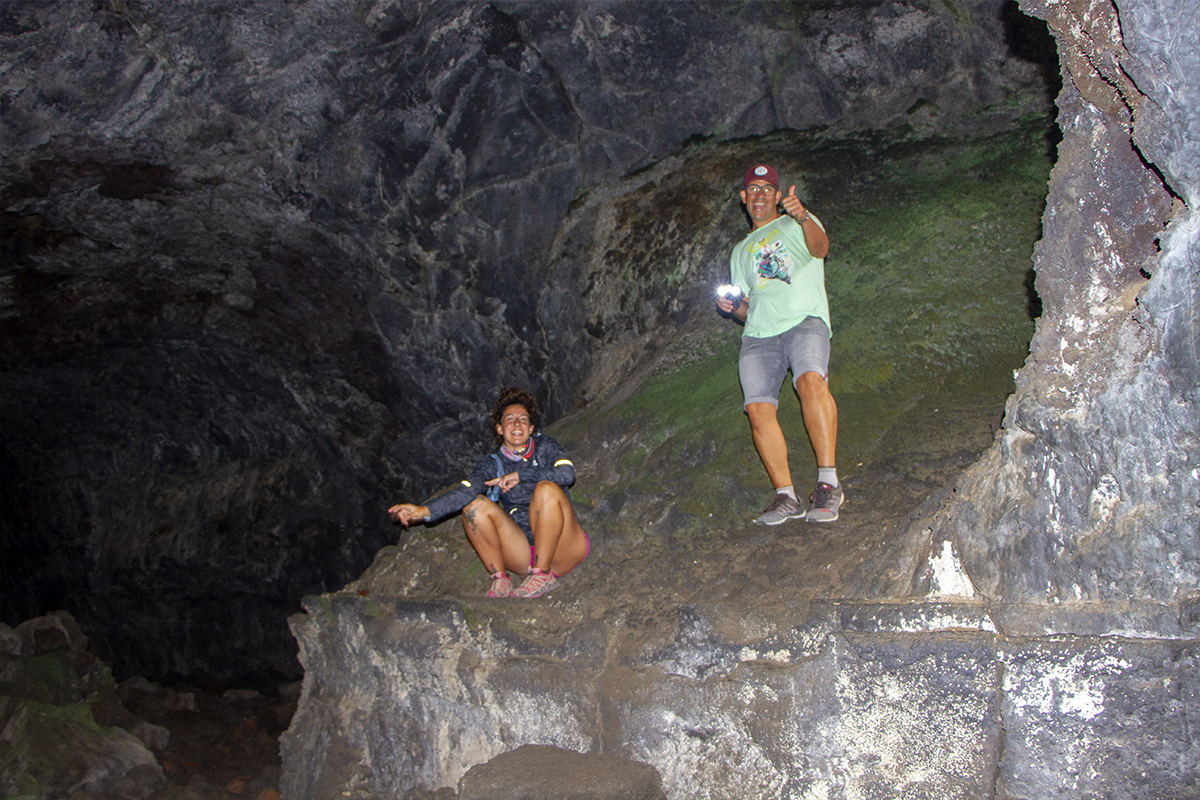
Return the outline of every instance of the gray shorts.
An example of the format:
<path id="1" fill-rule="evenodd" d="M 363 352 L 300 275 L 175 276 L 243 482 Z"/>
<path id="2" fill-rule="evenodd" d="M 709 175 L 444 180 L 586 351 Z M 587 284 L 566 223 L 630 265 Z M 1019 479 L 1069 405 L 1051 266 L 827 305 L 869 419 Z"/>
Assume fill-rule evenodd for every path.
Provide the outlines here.
<path id="1" fill-rule="evenodd" d="M 739 373 L 744 396 L 744 404 L 768 402 L 778 407 L 778 397 L 783 380 L 790 367 L 794 380 L 806 372 L 816 372 L 827 379 L 830 351 L 830 337 L 828 328 L 820 317 L 810 316 L 792 328 L 776 336 L 763 338 L 743 336 L 739 360 Z"/>

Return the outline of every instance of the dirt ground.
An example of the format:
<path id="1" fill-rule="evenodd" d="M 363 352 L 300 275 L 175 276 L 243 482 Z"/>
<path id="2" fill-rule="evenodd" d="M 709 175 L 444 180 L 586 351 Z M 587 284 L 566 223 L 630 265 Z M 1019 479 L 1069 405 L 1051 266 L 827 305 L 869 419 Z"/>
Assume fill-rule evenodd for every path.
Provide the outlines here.
<path id="1" fill-rule="evenodd" d="M 169 708 L 148 698 L 131 703 L 137 713 L 151 723 L 167 728 L 171 733 L 168 746 L 155 754 L 167 779 L 167 785 L 152 796 L 151 800 L 277 800 L 280 770 L 279 736 L 289 723 L 294 711 L 298 685 L 287 685 L 272 696 L 253 690 L 193 691 L 194 708 Z"/>

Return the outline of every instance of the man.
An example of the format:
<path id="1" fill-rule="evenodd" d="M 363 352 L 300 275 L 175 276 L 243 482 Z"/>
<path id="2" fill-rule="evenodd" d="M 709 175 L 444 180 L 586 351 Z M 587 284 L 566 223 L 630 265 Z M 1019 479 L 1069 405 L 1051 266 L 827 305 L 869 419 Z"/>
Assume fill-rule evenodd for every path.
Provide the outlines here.
<path id="1" fill-rule="evenodd" d="M 844 496 L 836 471 L 837 407 L 826 383 L 831 337 L 823 260 L 830 245 L 823 227 L 798 198 L 793 184 L 786 196 L 780 192 L 777 170 L 761 163 L 750 168 L 745 175 L 741 196 L 754 228 L 732 251 L 730 259 L 731 282 L 741 290 L 741 296 L 717 298 L 719 310 L 745 323 L 739 360 L 739 372 L 755 447 L 774 486 L 776 495 L 755 523 L 775 526 L 793 518 L 825 523 L 837 519 Z M 796 495 L 789 468 L 786 441 L 777 418 L 778 398 L 783 378 L 791 369 L 805 424 L 816 455 L 819 475 L 808 512 Z"/>

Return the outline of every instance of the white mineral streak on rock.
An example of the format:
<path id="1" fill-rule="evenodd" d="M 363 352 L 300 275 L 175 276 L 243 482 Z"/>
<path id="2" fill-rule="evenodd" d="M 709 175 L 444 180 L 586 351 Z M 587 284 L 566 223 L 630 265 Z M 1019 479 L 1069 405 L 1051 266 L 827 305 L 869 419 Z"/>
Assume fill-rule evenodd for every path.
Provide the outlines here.
<path id="1" fill-rule="evenodd" d="M 1092 491 L 1090 504 L 1092 521 L 1093 526 L 1110 521 L 1113 517 L 1116 508 L 1122 500 L 1120 486 L 1116 478 L 1111 473 L 1106 473 L 1099 478 L 1096 486 Z"/>
<path id="2" fill-rule="evenodd" d="M 978 731 L 967 726 L 947 733 L 943 726 L 949 721 L 945 716 L 926 714 L 927 703 L 934 703 L 941 690 L 917 674 L 851 674 L 844 672 L 838 676 L 837 691 L 842 712 L 836 732 L 841 752 L 871 755 L 873 775 L 892 778 L 896 788 L 907 786 L 914 790 L 913 794 L 900 790 L 894 796 L 913 796 L 948 797 L 938 785 L 949 774 L 970 774 Z M 851 779 L 838 796 L 864 800 L 874 795 L 868 781 Z M 981 719 L 987 711 L 980 706 L 967 712 Z M 939 745 L 931 744 L 940 736 Z"/>
<path id="3" fill-rule="evenodd" d="M 937 597 L 962 597 L 971 598 L 975 597 L 975 588 L 948 540 L 943 540 L 940 553 L 931 554 L 930 565 L 932 570 L 930 595 Z"/>
<path id="4" fill-rule="evenodd" d="M 431 44 L 437 42 L 445 37 L 461 33 L 470 23 L 470 19 L 471 15 L 469 11 L 464 12 L 435 29 L 430 36 L 429 40 Z"/>
<path id="5" fill-rule="evenodd" d="M 1106 676 L 1118 677 L 1131 666 L 1129 662 L 1114 655 L 1090 649 L 1083 653 L 1077 653 L 1064 663 L 1039 662 L 1034 669 L 1010 669 L 1005 672 L 1004 691 L 1017 714 L 1024 716 L 1035 714 L 1047 716 L 1066 715 L 1089 721 L 1104 713 L 1105 707 Z"/>
<path id="6" fill-rule="evenodd" d="M 792 651 L 786 648 L 775 650 L 760 651 L 754 648 L 748 647 L 743 647 L 739 653 L 738 660 L 743 662 L 756 661 L 767 661 L 785 663 L 791 663 L 794 659 Z"/>
<path id="7" fill-rule="evenodd" d="M 763 752 L 761 746 L 750 737 L 740 722 L 716 712 L 702 718 L 690 717 L 663 710 L 659 734 L 637 755 L 638 759 L 655 765 L 663 779 L 664 786 L 689 787 L 689 797 L 695 800 L 714 800 L 725 797 L 730 775 L 739 775 L 744 782 L 739 787 L 741 796 L 754 797 L 780 796 L 784 783 L 784 775 Z M 762 687 L 749 687 L 752 694 Z"/>
<path id="8" fill-rule="evenodd" d="M 951 613 L 931 613 L 923 616 L 921 625 L 914 625 L 900 629 L 915 632 L 926 632 L 944 630 L 978 630 L 988 632 L 995 632 L 996 628 L 990 616 L 985 615 L 978 617 L 957 616 Z"/>

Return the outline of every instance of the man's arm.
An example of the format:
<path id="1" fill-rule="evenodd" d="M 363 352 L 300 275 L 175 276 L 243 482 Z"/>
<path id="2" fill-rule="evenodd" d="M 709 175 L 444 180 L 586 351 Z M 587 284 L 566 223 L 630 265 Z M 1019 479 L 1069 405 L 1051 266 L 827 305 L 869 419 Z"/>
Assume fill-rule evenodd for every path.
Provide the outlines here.
<path id="1" fill-rule="evenodd" d="M 788 194 L 782 199 L 782 204 L 787 214 L 799 223 L 803 232 L 806 246 L 813 257 L 823 259 L 829 254 L 829 240 L 824 230 L 810 215 L 795 193 L 795 185 L 792 185 Z"/>
<path id="2" fill-rule="evenodd" d="M 739 304 L 735 309 L 732 299 L 726 296 L 719 296 L 717 300 L 717 306 L 722 312 L 735 318 L 744 323 L 746 322 L 748 311 L 748 300 L 745 295 L 741 295 Z"/>
<path id="3" fill-rule="evenodd" d="M 740 245 L 732 250 L 730 256 L 730 284 L 738 288 L 739 292 L 736 298 L 723 294 L 717 294 L 717 308 L 724 314 L 730 316 L 744 324 L 747 320 L 749 304 L 748 299 L 748 286 L 743 286 L 739 280 L 740 269 L 738 257 Z"/>

